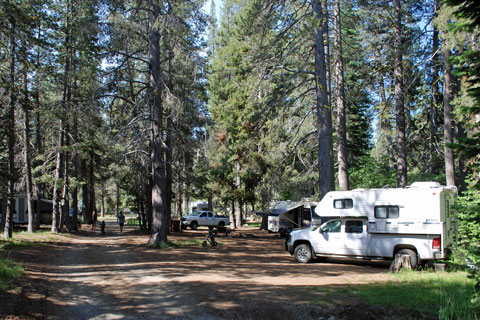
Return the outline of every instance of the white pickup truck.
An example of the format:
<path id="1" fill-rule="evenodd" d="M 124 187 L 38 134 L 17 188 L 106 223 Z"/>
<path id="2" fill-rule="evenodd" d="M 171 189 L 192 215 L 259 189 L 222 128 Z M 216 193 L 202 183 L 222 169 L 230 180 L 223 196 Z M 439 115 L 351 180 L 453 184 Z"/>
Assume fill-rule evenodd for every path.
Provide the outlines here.
<path id="1" fill-rule="evenodd" d="M 229 218 L 225 216 L 217 215 L 211 211 L 196 211 L 189 215 L 182 217 L 182 227 L 185 228 L 189 227 L 193 230 L 196 230 L 198 226 L 216 226 L 223 227 L 229 224 Z"/>
<path id="2" fill-rule="evenodd" d="M 362 189 L 350 191 L 335 191 L 327 193 L 315 209 L 316 214 L 326 221 L 320 226 L 314 225 L 307 229 L 294 230 L 287 236 L 286 249 L 295 257 L 298 262 L 306 263 L 315 257 L 345 257 L 371 259 L 391 259 L 398 254 L 408 255 L 412 266 L 445 258 L 452 246 L 456 231 L 454 217 L 449 210 L 456 196 L 456 187 L 445 187 L 433 182 L 421 182 L 412 184 L 409 188 L 375 189 Z"/>

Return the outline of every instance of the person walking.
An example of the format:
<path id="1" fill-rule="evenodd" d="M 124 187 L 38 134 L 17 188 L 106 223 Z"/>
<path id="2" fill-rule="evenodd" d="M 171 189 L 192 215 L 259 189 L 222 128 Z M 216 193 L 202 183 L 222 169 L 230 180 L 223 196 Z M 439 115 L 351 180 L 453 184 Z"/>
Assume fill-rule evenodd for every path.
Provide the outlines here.
<path id="1" fill-rule="evenodd" d="M 117 216 L 117 221 L 119 225 L 120 229 L 121 234 L 123 232 L 123 228 L 125 220 L 125 215 L 124 217 L 123 212 L 119 212 L 121 213 Z"/>

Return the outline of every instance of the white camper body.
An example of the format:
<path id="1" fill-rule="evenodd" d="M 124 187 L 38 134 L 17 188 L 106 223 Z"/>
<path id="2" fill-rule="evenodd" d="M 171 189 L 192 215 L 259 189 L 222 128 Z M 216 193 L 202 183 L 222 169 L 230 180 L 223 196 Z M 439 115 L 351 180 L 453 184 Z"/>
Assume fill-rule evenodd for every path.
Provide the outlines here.
<path id="1" fill-rule="evenodd" d="M 13 213 L 13 223 L 18 224 L 24 224 L 28 223 L 27 200 L 25 193 L 19 193 L 15 195 L 15 210 Z M 47 213 L 52 213 L 52 200 L 40 199 L 40 201 L 36 200 L 32 201 L 33 208 L 33 212 L 42 214 Z M 0 219 L 3 219 L 3 215 L 6 210 L 6 200 L 4 201 L 0 196 Z M 39 210 L 37 208 L 38 205 L 40 205 Z"/>
<path id="2" fill-rule="evenodd" d="M 295 228 L 305 227 L 310 225 L 312 217 L 312 203 L 308 201 L 304 200 L 296 202 L 287 200 L 288 201 L 280 201 L 273 203 L 269 209 L 263 214 L 268 216 L 268 231 L 281 234 L 283 236 L 289 231 Z"/>
<path id="3" fill-rule="evenodd" d="M 315 214 L 323 219 L 330 218 L 319 227 L 294 231 L 290 234 L 287 244 L 287 250 L 301 262 L 295 253 L 298 246 L 303 243 L 311 250 L 310 256 L 347 256 L 369 258 L 393 258 L 400 250 L 411 255 L 411 260 L 418 262 L 445 258 L 447 250 L 451 248 L 455 234 L 455 222 L 450 210 L 456 196 L 456 189 L 452 187 L 445 187 L 433 182 L 417 182 L 406 188 L 362 189 L 347 191 L 335 191 L 327 193 L 315 209 Z M 310 254 L 303 249 L 303 254 Z"/>

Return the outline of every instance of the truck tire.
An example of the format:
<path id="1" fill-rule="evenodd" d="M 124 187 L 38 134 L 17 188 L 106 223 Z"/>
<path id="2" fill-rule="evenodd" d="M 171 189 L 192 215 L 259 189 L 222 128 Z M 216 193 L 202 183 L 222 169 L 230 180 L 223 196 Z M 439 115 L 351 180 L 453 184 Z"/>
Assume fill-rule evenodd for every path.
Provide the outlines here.
<path id="1" fill-rule="evenodd" d="M 311 247 L 307 244 L 301 244 L 297 246 L 296 246 L 294 250 L 294 255 L 296 260 L 301 263 L 307 263 L 311 261 L 312 259 L 312 254 Z"/>
<path id="2" fill-rule="evenodd" d="M 196 221 L 192 221 L 190 225 L 190 227 L 192 230 L 196 230 L 198 226 L 198 222 Z"/>
<path id="3" fill-rule="evenodd" d="M 218 225 L 220 227 L 224 227 L 225 226 L 225 222 L 224 221 L 220 221 Z"/>
<path id="4" fill-rule="evenodd" d="M 409 249 L 401 249 L 395 254 L 408 255 L 410 256 L 410 262 L 412 269 L 416 269 L 418 265 L 418 257 L 416 253 L 413 250 Z"/>

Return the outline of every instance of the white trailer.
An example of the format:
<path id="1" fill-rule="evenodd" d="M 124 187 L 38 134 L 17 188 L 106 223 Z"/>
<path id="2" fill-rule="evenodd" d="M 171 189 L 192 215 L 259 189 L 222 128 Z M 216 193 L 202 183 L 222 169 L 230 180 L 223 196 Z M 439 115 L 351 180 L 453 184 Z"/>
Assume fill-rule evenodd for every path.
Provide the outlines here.
<path id="1" fill-rule="evenodd" d="M 450 210 L 457 193 L 455 187 L 445 187 L 433 182 L 417 182 L 406 188 L 360 189 L 349 191 L 335 191 L 327 193 L 315 209 L 316 214 L 323 219 L 330 219 L 326 222 L 308 229 L 292 231 L 287 239 L 286 248 L 300 262 L 308 262 L 314 256 L 325 257 L 352 257 L 373 259 L 375 258 L 392 259 L 397 253 L 408 254 L 413 265 L 422 262 L 426 262 L 445 258 L 453 244 L 455 233 L 455 220 Z"/>
<path id="2" fill-rule="evenodd" d="M 15 195 L 15 210 L 13 213 L 13 223 L 18 224 L 24 224 L 28 223 L 27 200 L 25 193 L 20 193 Z M 40 201 L 36 200 L 32 200 L 33 212 L 43 214 L 52 212 L 52 200 L 40 199 Z M 0 196 L 0 219 L 3 219 L 3 215 L 6 210 L 6 199 L 2 199 Z M 39 204 L 41 207 L 37 208 Z"/>
<path id="3" fill-rule="evenodd" d="M 281 234 L 281 236 L 285 236 L 287 232 L 288 232 L 295 228 L 305 227 L 310 225 L 312 218 L 312 211 L 315 204 L 308 201 L 300 201 L 296 202 L 287 200 L 288 201 L 279 201 L 272 204 L 269 209 L 261 213 L 256 213 L 259 215 L 263 215 L 268 216 L 268 231 Z"/>

